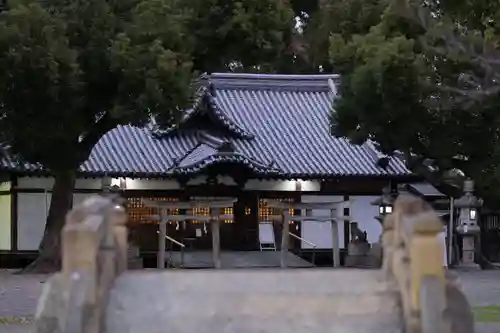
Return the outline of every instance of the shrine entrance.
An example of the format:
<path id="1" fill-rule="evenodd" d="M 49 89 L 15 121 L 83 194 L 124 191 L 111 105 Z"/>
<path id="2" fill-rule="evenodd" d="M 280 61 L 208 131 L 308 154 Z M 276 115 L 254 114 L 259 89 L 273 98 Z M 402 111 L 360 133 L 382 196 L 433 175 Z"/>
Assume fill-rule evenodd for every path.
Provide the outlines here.
<path id="1" fill-rule="evenodd" d="M 220 209 L 220 214 L 232 217 L 219 220 L 220 244 L 221 250 L 234 251 L 248 251 L 258 249 L 258 228 L 256 211 L 257 201 L 257 196 L 248 194 L 235 197 L 221 197 L 195 196 L 189 197 L 189 202 L 219 202 L 224 201 L 233 203 L 231 207 L 225 207 Z M 185 244 L 188 250 L 212 250 L 212 231 L 210 227 L 210 221 L 206 221 L 201 220 L 189 220 L 176 223 L 176 230 L 173 232 L 171 225 L 167 230 L 167 234 L 172 235 Z M 197 216 L 210 217 L 210 207 L 207 203 L 207 207 L 198 207 L 193 209 L 193 215 Z"/>
<path id="2" fill-rule="evenodd" d="M 275 245 L 271 251 L 252 251 L 239 250 L 242 243 L 246 246 L 252 246 L 253 238 L 249 232 L 248 227 L 253 225 L 252 220 L 243 200 L 238 203 L 238 199 L 224 198 L 193 198 L 189 201 L 168 202 L 143 199 L 144 205 L 155 208 L 159 211 L 159 215 L 154 217 L 159 223 L 158 238 L 157 267 L 162 269 L 166 266 L 197 268 L 221 268 L 224 260 L 224 267 L 275 267 L 279 265 L 283 268 L 288 267 L 293 259 L 295 267 L 314 266 L 314 265 L 290 253 L 290 237 L 294 235 L 290 231 L 290 224 L 295 222 L 313 220 L 329 221 L 332 226 L 332 238 L 338 241 L 338 227 L 337 206 L 340 202 L 316 204 L 312 203 L 290 203 L 267 199 L 263 201 L 269 209 L 278 209 L 281 213 L 267 216 L 268 221 L 263 224 L 269 224 L 273 221 L 277 221 L 282 224 L 280 248 L 278 253 Z M 173 220 L 177 230 L 182 229 L 183 234 L 194 231 L 194 237 L 184 237 L 179 241 L 168 234 L 168 226 Z M 235 226 L 237 222 L 234 213 L 235 209 L 248 218 L 241 219 L 248 224 L 241 223 L 240 228 L 226 228 L 224 224 Z M 326 216 L 311 216 L 312 208 L 329 208 L 330 214 Z M 339 265 L 339 249 L 337 241 L 332 248 L 335 267 Z M 292 206 L 306 211 L 306 216 L 295 216 L 290 213 Z M 167 244 L 180 246 L 180 251 L 174 254 L 171 248 L 167 249 Z M 225 234 L 230 241 L 222 242 L 220 237 Z M 187 240 L 192 241 L 192 245 L 186 244 Z M 180 212 L 172 215 L 176 209 Z M 259 245 L 262 245 L 259 234 Z M 207 248 L 204 252 L 202 246 Z M 207 251 L 210 246 L 212 251 Z M 199 247 L 194 248 L 195 244 Z"/>

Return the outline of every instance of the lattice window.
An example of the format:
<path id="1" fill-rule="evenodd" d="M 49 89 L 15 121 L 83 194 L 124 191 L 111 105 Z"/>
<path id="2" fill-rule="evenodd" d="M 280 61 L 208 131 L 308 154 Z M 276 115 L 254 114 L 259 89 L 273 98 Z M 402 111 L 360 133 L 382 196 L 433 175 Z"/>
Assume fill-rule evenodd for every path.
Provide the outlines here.
<path id="1" fill-rule="evenodd" d="M 208 204 L 207 207 L 202 207 L 194 208 L 193 211 L 193 215 L 196 216 L 210 216 L 210 208 Z M 211 200 L 216 201 L 214 200 L 219 200 L 230 199 L 228 198 L 223 198 L 217 197 L 219 198 L 209 197 L 192 197 L 191 200 L 209 201 Z M 228 215 L 232 215 L 233 213 L 233 207 L 222 208 L 222 214 Z M 229 219 L 225 220 L 220 221 L 223 223 L 234 223 L 233 219 Z M 193 220 L 192 223 L 201 223 L 201 221 L 197 220 Z"/>
<path id="2" fill-rule="evenodd" d="M 231 207 L 227 207 L 229 208 L 224 208 L 223 210 L 223 214 L 226 215 L 232 215 L 233 213 L 233 208 Z M 222 220 L 223 223 L 233 223 L 233 219 L 225 219 L 227 220 Z"/>
<path id="3" fill-rule="evenodd" d="M 196 216 L 210 216 L 210 211 L 209 207 L 198 207 L 193 209 L 193 215 Z M 192 223 L 201 223 L 201 221 L 199 220 L 193 220 Z"/>
<path id="4" fill-rule="evenodd" d="M 159 209 L 148 207 L 143 204 L 142 199 L 146 199 L 158 201 L 179 201 L 178 198 L 168 197 L 155 197 L 147 198 L 133 197 L 127 199 L 127 211 L 130 224 L 145 223 L 151 223 L 155 224 L 159 222 L 151 218 L 152 215 L 160 215 Z M 179 215 L 179 209 L 170 209 L 166 211 L 168 215 Z M 169 221 L 169 223 L 173 223 L 175 221 Z"/>
<path id="5" fill-rule="evenodd" d="M 260 199 L 259 202 L 259 220 L 262 221 L 266 221 L 268 220 L 270 215 L 281 215 L 282 213 L 281 209 L 270 207 L 267 204 L 264 199 Z M 274 200 L 282 202 L 286 202 L 293 203 L 295 199 L 291 198 L 272 198 L 269 200 Z M 295 211 L 294 210 L 293 206 L 291 206 L 289 210 L 289 212 L 290 216 L 294 216 Z"/>

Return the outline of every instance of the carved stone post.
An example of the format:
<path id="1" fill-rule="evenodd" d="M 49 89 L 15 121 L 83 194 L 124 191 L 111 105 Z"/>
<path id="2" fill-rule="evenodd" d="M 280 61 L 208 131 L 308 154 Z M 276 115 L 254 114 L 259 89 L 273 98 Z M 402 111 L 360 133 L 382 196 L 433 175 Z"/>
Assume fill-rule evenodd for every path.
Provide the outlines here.
<path id="1" fill-rule="evenodd" d="M 382 268 L 385 274 L 389 276 L 392 272 L 392 263 L 395 245 L 394 244 L 394 232 L 395 234 L 394 225 L 394 215 L 389 215 L 385 217 L 383 225 L 382 242 Z"/>

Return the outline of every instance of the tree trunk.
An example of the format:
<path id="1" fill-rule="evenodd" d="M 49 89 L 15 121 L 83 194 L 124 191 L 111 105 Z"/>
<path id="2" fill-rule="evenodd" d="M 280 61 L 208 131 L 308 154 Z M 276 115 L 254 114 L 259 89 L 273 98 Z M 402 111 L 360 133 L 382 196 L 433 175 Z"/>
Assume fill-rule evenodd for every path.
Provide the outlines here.
<path id="1" fill-rule="evenodd" d="M 61 266 L 61 232 L 64 225 L 67 212 L 72 208 L 73 196 L 73 192 L 76 175 L 76 170 L 70 170 L 55 173 L 50 206 L 45 227 L 45 231 L 39 247 L 39 253 L 37 259 L 24 269 L 24 272 L 35 273 L 48 273 L 60 270 Z"/>

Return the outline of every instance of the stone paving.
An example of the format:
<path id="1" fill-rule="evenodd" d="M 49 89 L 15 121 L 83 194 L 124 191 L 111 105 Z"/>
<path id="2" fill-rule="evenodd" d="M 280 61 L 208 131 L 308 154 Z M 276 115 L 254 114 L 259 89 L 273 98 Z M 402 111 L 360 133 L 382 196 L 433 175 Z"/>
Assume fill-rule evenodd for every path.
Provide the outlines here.
<path id="1" fill-rule="evenodd" d="M 36 309 L 37 300 L 47 276 L 43 275 L 14 275 L 10 272 L 0 271 L 0 333 L 34 333 L 30 324 L 6 324 L 2 323 L 4 318 L 9 317 L 13 317 L 32 316 Z M 500 270 L 494 271 L 458 272 L 459 278 L 470 301 L 473 306 L 500 305 Z M 500 324 L 477 324 L 476 333 L 500 333 Z"/>

